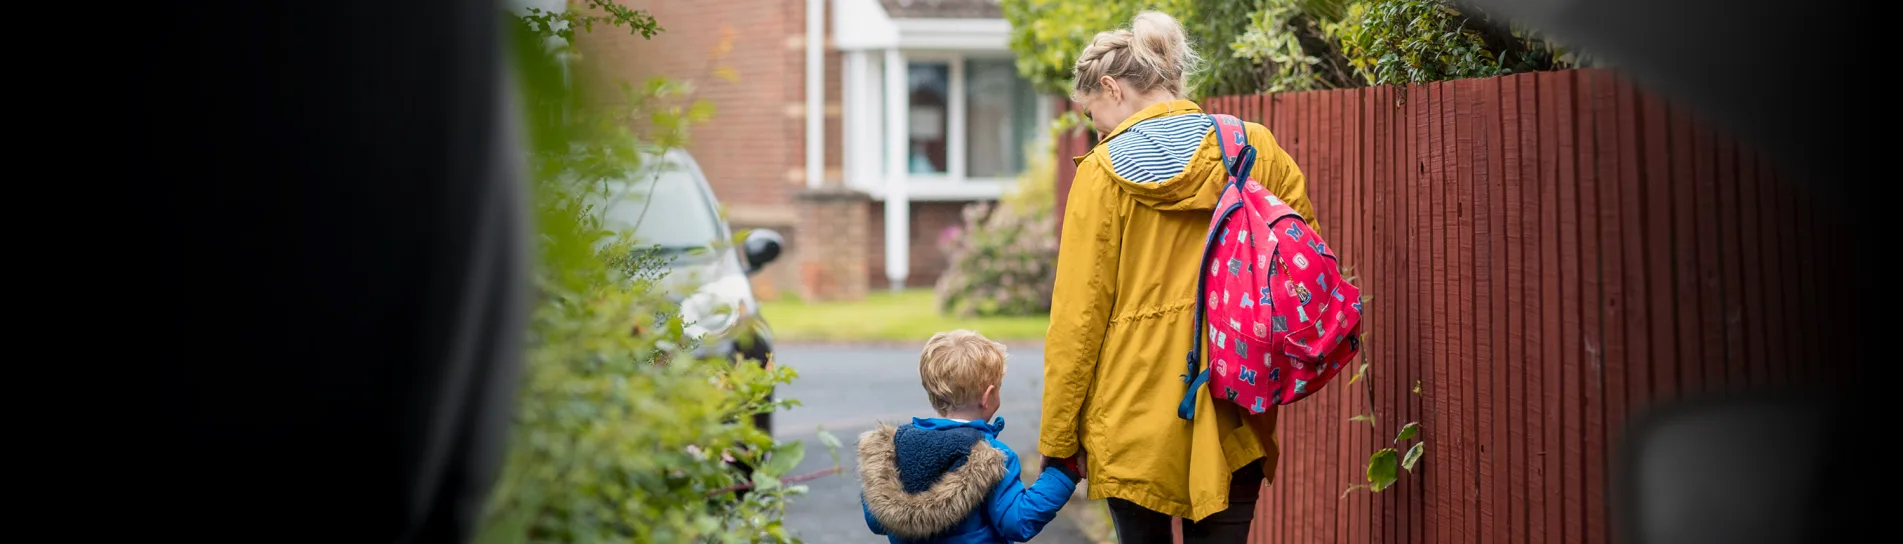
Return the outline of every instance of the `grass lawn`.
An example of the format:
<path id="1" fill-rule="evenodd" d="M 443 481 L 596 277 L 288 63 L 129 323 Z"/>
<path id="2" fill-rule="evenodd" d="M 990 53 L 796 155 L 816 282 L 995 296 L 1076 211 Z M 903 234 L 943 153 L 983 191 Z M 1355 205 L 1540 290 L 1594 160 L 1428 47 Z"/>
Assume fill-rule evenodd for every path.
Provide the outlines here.
<path id="1" fill-rule="evenodd" d="M 849 302 L 811 302 L 783 299 L 763 303 L 761 311 L 773 330 L 775 340 L 795 342 L 881 342 L 922 343 L 935 333 L 955 329 L 971 329 L 998 341 L 1042 341 L 1049 325 L 1049 316 L 1021 317 L 991 317 L 964 319 L 942 315 L 936 311 L 932 290 L 918 289 L 895 293 L 881 291 L 870 293 L 864 300 Z"/>

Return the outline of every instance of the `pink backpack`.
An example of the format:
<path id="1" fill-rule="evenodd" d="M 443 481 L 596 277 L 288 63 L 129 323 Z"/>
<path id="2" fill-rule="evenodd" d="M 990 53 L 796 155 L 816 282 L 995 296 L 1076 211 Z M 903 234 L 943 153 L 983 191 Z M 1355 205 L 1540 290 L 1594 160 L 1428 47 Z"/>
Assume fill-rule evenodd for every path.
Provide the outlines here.
<path id="1" fill-rule="evenodd" d="M 1256 155 L 1242 122 L 1231 115 L 1213 115 L 1229 176 L 1206 239 L 1198 285 L 1198 306 L 1193 323 L 1193 345 L 1184 379 L 1189 385 L 1177 413 L 1184 420 L 1193 419 L 1198 388 L 1207 383 L 1210 396 L 1238 404 L 1252 413 L 1260 413 L 1273 406 L 1293 403 L 1320 389 L 1354 358 L 1359 348 L 1359 328 L 1362 306 L 1358 288 L 1342 280 L 1337 257 L 1296 211 L 1249 177 Z M 1198 362 L 1204 359 L 1203 333 L 1207 332 L 1208 366 L 1199 371 Z"/>

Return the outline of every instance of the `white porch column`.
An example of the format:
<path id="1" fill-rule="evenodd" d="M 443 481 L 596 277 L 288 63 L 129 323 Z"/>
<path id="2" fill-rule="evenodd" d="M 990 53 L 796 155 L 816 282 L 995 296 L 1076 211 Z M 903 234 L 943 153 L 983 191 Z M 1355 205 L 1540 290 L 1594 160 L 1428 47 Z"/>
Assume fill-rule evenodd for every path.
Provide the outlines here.
<path id="1" fill-rule="evenodd" d="M 887 48 L 885 52 L 885 128 L 887 157 L 885 187 L 885 256 L 886 274 L 893 292 L 901 290 L 909 273 L 909 204 L 907 172 L 908 134 L 906 115 L 909 99 L 907 92 L 908 72 L 904 58 L 896 48 Z"/>
<path id="2" fill-rule="evenodd" d="M 863 146 L 864 131 L 859 125 L 865 117 L 860 102 L 865 100 L 861 86 L 865 75 L 865 55 L 862 50 L 844 51 L 844 62 L 842 66 L 841 127 L 843 187 L 853 187 L 866 177 L 860 165 Z"/>
<path id="3" fill-rule="evenodd" d="M 805 80 L 806 107 L 805 126 L 806 176 L 809 189 L 822 186 L 824 173 L 824 73 L 825 34 L 824 19 L 825 0 L 807 0 L 806 21 L 806 67 Z"/>

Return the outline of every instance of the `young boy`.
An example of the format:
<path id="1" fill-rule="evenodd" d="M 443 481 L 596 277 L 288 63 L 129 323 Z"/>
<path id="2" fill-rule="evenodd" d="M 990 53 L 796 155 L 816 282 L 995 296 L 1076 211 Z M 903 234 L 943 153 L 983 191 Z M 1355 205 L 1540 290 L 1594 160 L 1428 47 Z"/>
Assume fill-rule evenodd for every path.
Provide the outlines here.
<path id="1" fill-rule="evenodd" d="M 873 534 L 887 535 L 890 542 L 977 543 L 1026 542 L 1038 533 L 1068 500 L 1080 478 L 1074 466 L 1052 461 L 1029 488 L 1021 484 L 1019 457 L 997 437 L 1004 425 L 1002 416 L 986 424 L 1000 408 L 1006 347 L 971 331 L 959 330 L 935 334 L 925 345 L 919 365 L 922 384 L 939 418 L 918 418 L 896 429 L 886 424 L 861 435 L 857 450 L 864 516 Z"/>

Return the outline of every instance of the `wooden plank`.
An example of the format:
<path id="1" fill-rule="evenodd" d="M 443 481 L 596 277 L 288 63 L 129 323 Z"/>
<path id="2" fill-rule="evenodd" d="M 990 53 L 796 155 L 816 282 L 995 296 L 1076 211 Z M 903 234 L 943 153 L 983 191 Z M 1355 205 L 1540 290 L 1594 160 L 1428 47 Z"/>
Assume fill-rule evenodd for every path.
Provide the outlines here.
<path id="1" fill-rule="evenodd" d="M 1389 319 L 1385 321 L 1389 330 L 1385 359 L 1375 361 L 1372 367 L 1376 386 L 1383 393 L 1389 417 L 1377 420 L 1377 425 L 1394 425 L 1409 421 L 1410 399 L 1405 388 L 1415 361 L 1413 322 L 1415 308 L 1412 303 L 1419 286 L 1412 271 L 1415 264 L 1412 244 L 1414 199 L 1409 175 L 1414 161 L 1409 151 L 1414 131 L 1410 107 L 1404 99 L 1409 93 L 1407 86 L 1384 87 L 1383 109 L 1388 112 L 1387 125 L 1391 133 L 1387 168 L 1392 195 L 1388 203 L 1391 246 L 1387 251 L 1385 276 L 1390 290 L 1374 295 Z M 1417 471 L 1405 482 L 1400 482 L 1399 492 L 1384 493 L 1388 525 L 1383 542 L 1404 542 L 1413 537 L 1415 497 L 1419 497 L 1421 474 Z"/>
<path id="2" fill-rule="evenodd" d="M 1411 387 L 1405 386 L 1411 396 L 1409 422 L 1431 423 L 1431 386 L 1424 385 L 1432 379 L 1435 361 L 1432 323 L 1434 294 L 1432 276 L 1434 239 L 1430 220 L 1434 195 L 1428 168 L 1434 165 L 1431 159 L 1431 144 L 1437 136 L 1433 129 L 1432 86 L 1425 84 L 1416 87 L 1410 98 L 1412 104 L 1411 121 L 1416 127 L 1410 147 L 1411 196 L 1419 202 L 1414 223 L 1414 268 L 1410 272 L 1419 280 L 1419 291 L 1413 296 L 1416 313 L 1414 320 L 1416 359 L 1409 367 Z M 1415 542 L 1427 542 L 1434 539 L 1438 514 L 1434 484 L 1437 478 L 1436 459 L 1424 470 L 1420 465 L 1419 486 L 1414 501 Z"/>
<path id="3" fill-rule="evenodd" d="M 1505 486 L 1498 491 L 1502 503 L 1496 540 L 1503 542 L 1524 542 L 1522 515 L 1524 507 L 1524 381 L 1527 370 L 1523 350 L 1525 340 L 1521 307 L 1524 303 L 1523 282 L 1523 233 L 1521 222 L 1523 217 L 1520 132 L 1519 87 L 1520 75 L 1505 77 L 1500 86 L 1497 139 L 1500 165 L 1500 231 L 1498 237 L 1503 244 L 1495 251 L 1500 264 L 1496 269 L 1501 290 L 1496 296 L 1500 309 L 1501 328 L 1495 332 L 1502 340 L 1495 372 L 1504 377 L 1498 391 L 1505 399 L 1505 438 L 1496 442 L 1506 455 L 1498 480 Z"/>
<path id="4" fill-rule="evenodd" d="M 1804 266 L 1817 258 L 1815 252 L 1819 244 L 1810 238 L 1818 235 L 1810 224 L 1807 212 L 1809 194 L 1794 189 L 1775 162 L 1767 159 L 1766 170 L 1773 195 L 1780 201 L 1779 244 L 1782 254 L 1780 266 L 1782 306 L 1779 316 L 1785 336 L 1783 351 L 1785 370 L 1785 385 L 1799 387 L 1807 385 L 1809 356 L 1817 352 L 1809 340 L 1817 321 L 1809 314 L 1808 305 L 1814 298 L 1813 288 Z"/>
<path id="5" fill-rule="evenodd" d="M 1372 225 L 1368 222 L 1373 200 L 1367 196 L 1367 175 L 1372 157 L 1371 138 L 1372 117 L 1367 108 L 1371 94 L 1370 89 L 1356 89 L 1345 93 L 1345 105 L 1350 117 L 1347 160 L 1351 166 L 1347 193 L 1354 226 L 1350 233 L 1343 256 L 1352 267 L 1351 275 L 1355 277 L 1357 287 L 1368 285 L 1371 242 L 1368 237 Z M 1350 461 L 1361 452 L 1370 451 L 1368 434 L 1362 427 L 1349 425 L 1347 419 L 1357 414 L 1371 413 L 1373 407 L 1364 385 L 1362 389 L 1344 390 L 1345 407 L 1343 412 L 1336 414 L 1336 424 L 1341 426 L 1346 440 L 1342 443 L 1345 450 L 1334 462 L 1342 468 L 1344 488 L 1359 481 Z M 1372 523 L 1369 496 L 1363 494 L 1355 496 L 1344 505 L 1349 515 L 1345 536 L 1347 542 L 1368 542 Z M 1341 372 L 1352 373 L 1359 362 L 1350 362 Z M 1357 302 L 1345 299 L 1343 305 Z"/>
<path id="6" fill-rule="evenodd" d="M 1423 193 L 1428 201 L 1424 230 L 1427 263 L 1424 269 L 1430 282 L 1426 306 L 1429 310 L 1424 325 L 1429 333 L 1423 341 L 1429 357 L 1424 370 L 1426 398 L 1422 413 L 1423 434 L 1433 449 L 1434 463 L 1425 476 L 1428 489 L 1427 542 L 1431 544 L 1451 543 L 1452 511 L 1456 507 L 1446 491 L 1453 478 L 1452 448 L 1447 439 L 1450 426 L 1447 385 L 1448 329 L 1445 320 L 1449 304 L 1447 258 L 1449 238 L 1446 227 L 1448 193 L 1444 170 L 1446 159 L 1443 148 L 1448 140 L 1444 126 L 1445 117 L 1441 112 L 1446 87 L 1439 84 L 1429 84 L 1423 97 L 1427 101 L 1422 116 L 1428 128 L 1426 136 L 1418 144 L 1425 154 L 1425 170 L 1421 182 Z"/>
<path id="7" fill-rule="evenodd" d="M 1260 113 L 1254 121 L 1266 127 L 1273 127 L 1272 121 L 1274 114 L 1274 99 L 1273 95 L 1264 94 L 1256 96 Z"/>
<path id="8" fill-rule="evenodd" d="M 1534 542 L 1534 524 L 1543 518 L 1539 509 L 1541 456 L 1543 419 L 1541 407 L 1542 375 L 1539 311 L 1526 311 L 1540 296 L 1539 266 L 1540 200 L 1541 189 L 1538 77 L 1533 74 L 1513 75 L 1513 115 L 1517 122 L 1513 145 L 1509 147 L 1517 158 L 1509 172 L 1509 192 L 1517 191 L 1518 212 L 1515 226 L 1519 239 L 1513 246 L 1517 252 L 1511 263 L 1519 268 L 1509 279 L 1515 286 L 1510 313 L 1518 339 L 1510 345 L 1519 351 L 1509 357 L 1518 369 L 1515 385 L 1517 394 L 1513 429 L 1519 436 L 1513 440 L 1514 491 L 1513 534 L 1516 542 Z"/>
<path id="9" fill-rule="evenodd" d="M 1799 286 L 1797 299 L 1799 303 L 1791 329 L 1798 332 L 1799 347 L 1792 351 L 1792 363 L 1796 366 L 1799 376 L 1794 385 L 1808 385 L 1818 378 L 1817 368 L 1826 361 L 1817 359 L 1828 347 L 1820 342 L 1817 327 L 1822 321 L 1819 302 L 1824 295 L 1823 280 L 1819 277 L 1817 265 L 1827 257 L 1823 252 L 1828 241 L 1835 238 L 1825 238 L 1823 242 L 1809 243 L 1798 241 L 1792 243 L 1802 246 L 1799 258 L 1793 260 L 1797 275 L 1794 283 Z M 1775 171 L 1780 191 L 1794 196 L 1792 233 L 1800 236 L 1827 236 L 1816 220 L 1817 200 L 1812 192 L 1800 190 L 1787 171 L 1780 168 Z"/>
<path id="10" fill-rule="evenodd" d="M 1764 273 L 1767 264 L 1763 255 L 1766 248 L 1762 229 L 1765 217 L 1760 211 L 1762 203 L 1757 176 L 1757 151 L 1740 142 L 1737 147 L 1738 185 L 1738 206 L 1740 217 L 1741 255 L 1743 259 L 1740 271 L 1744 299 L 1743 314 L 1747 350 L 1745 355 L 1749 366 L 1749 384 L 1754 387 L 1762 387 L 1770 384 L 1770 375 L 1767 363 L 1768 347 L 1764 313 L 1766 280 Z"/>
<path id="11" fill-rule="evenodd" d="M 1579 232 L 1578 243 L 1580 288 L 1579 293 L 1580 329 L 1577 374 L 1582 380 L 1573 383 L 1581 408 L 1580 431 L 1575 440 L 1577 452 L 1569 452 L 1569 489 L 1581 490 L 1568 493 L 1568 538 L 1588 542 L 1593 528 L 1590 514 L 1596 483 L 1592 477 L 1603 435 L 1605 377 L 1604 370 L 1606 339 L 1603 316 L 1605 286 L 1601 240 L 1602 214 L 1616 211 L 1616 202 L 1606 202 L 1600 191 L 1607 185 L 1616 182 L 1616 147 L 1610 131 L 1614 126 L 1614 101 L 1605 70 L 1584 70 L 1580 75 L 1578 88 L 1583 98 L 1579 109 L 1583 117 L 1578 122 L 1578 204 Z M 1607 131 L 1606 139 L 1601 141 L 1598 134 Z"/>
<path id="12" fill-rule="evenodd" d="M 1469 83 L 1470 133 L 1473 149 L 1473 229 L 1474 319 L 1471 332 L 1474 339 L 1471 369 L 1473 398 L 1478 406 L 1474 437 L 1477 477 L 1475 483 L 1476 507 L 1473 539 L 1483 542 L 1497 542 L 1494 529 L 1496 524 L 1494 483 L 1496 451 L 1504 445 L 1493 439 L 1498 418 L 1499 398 L 1505 391 L 1496 388 L 1494 364 L 1500 359 L 1494 355 L 1497 312 L 1494 303 L 1493 247 L 1498 233 L 1493 223 L 1497 215 L 1493 151 L 1490 145 L 1491 131 L 1497 127 L 1497 120 L 1490 110 L 1497 95 L 1498 79 L 1475 79 Z"/>
<path id="13" fill-rule="evenodd" d="M 1726 382 L 1731 390 L 1742 390 L 1750 385 L 1749 358 L 1746 353 L 1743 274 L 1743 242 L 1740 235 L 1741 223 L 1740 191 L 1741 187 L 1737 165 L 1737 149 L 1734 141 L 1720 132 L 1713 131 L 1718 146 L 1716 183 L 1720 200 L 1718 233 L 1721 238 L 1722 286 L 1724 306 L 1725 354 Z"/>
<path id="14" fill-rule="evenodd" d="M 1578 464 L 1571 454 L 1577 452 L 1577 445 L 1572 442 L 1579 432 L 1577 396 L 1569 385 L 1579 383 L 1577 372 L 1577 347 L 1579 343 L 1577 225 L 1575 198 L 1577 194 L 1574 166 L 1573 73 L 1541 73 L 1543 154 L 1552 156 L 1553 193 L 1550 247 L 1544 263 L 1549 271 L 1543 279 L 1551 311 L 1545 316 L 1549 359 L 1546 405 L 1549 409 L 1546 474 L 1547 532 L 1553 540 L 1568 542 L 1566 496 L 1579 492 L 1577 484 L 1566 471 Z M 1551 153 L 1545 153 L 1547 137 L 1553 141 Z M 1544 132 L 1544 125 L 1552 126 L 1552 133 Z"/>
<path id="15" fill-rule="evenodd" d="M 1678 301 L 1674 247 L 1674 213 L 1680 188 L 1688 185 L 1689 181 L 1672 177 L 1670 168 L 1672 147 L 1667 106 L 1656 95 L 1638 90 L 1628 81 L 1626 94 L 1637 93 L 1642 139 L 1643 174 L 1626 191 L 1645 194 L 1646 215 L 1643 237 L 1627 236 L 1627 245 L 1644 244 L 1644 291 L 1642 295 L 1628 297 L 1627 308 L 1634 313 L 1648 308 L 1647 325 L 1629 333 L 1629 345 L 1646 351 L 1632 351 L 1638 375 L 1646 380 L 1648 390 L 1634 389 L 1624 419 L 1655 400 L 1676 397 L 1681 387 L 1681 367 L 1676 336 Z M 1634 253 L 1627 253 L 1628 263 L 1637 258 Z M 1637 279 L 1629 275 L 1628 282 Z"/>
<path id="16" fill-rule="evenodd" d="M 1315 410 L 1315 423 L 1321 426 L 1323 439 L 1319 471 L 1324 477 L 1324 483 L 1310 494 L 1321 507 L 1323 537 L 1328 542 L 1342 542 L 1342 500 L 1323 500 L 1323 492 L 1338 496 L 1346 486 L 1342 481 L 1342 418 L 1333 417 L 1342 411 L 1342 388 L 1335 388 Z M 1328 203 L 1332 209 L 1330 216 L 1338 226 L 1323 236 L 1323 240 L 1339 239 L 1347 230 L 1346 208 L 1342 203 L 1342 174 L 1339 169 L 1345 149 L 1342 145 L 1342 93 L 1338 91 L 1322 91 L 1321 98 L 1323 113 L 1324 144 L 1321 148 L 1321 158 L 1332 170 L 1328 179 Z M 1329 293 L 1318 293 L 1324 298 Z"/>
<path id="17" fill-rule="evenodd" d="M 1608 337 L 1607 398 L 1599 468 L 1619 437 L 1629 412 L 1652 395 L 1654 367 L 1671 370 L 1671 357 L 1653 362 L 1651 355 L 1652 308 L 1662 305 L 1670 313 L 1669 266 L 1652 267 L 1648 253 L 1652 238 L 1662 240 L 1659 249 L 1669 249 L 1669 216 L 1651 218 L 1651 210 L 1670 211 L 1670 183 L 1661 176 L 1648 184 L 1649 150 L 1665 148 L 1662 136 L 1656 144 L 1647 139 L 1639 92 L 1627 78 L 1609 74 L 1611 87 L 1616 97 L 1616 130 L 1610 139 L 1618 146 L 1616 182 L 1604 185 L 1602 204 L 1619 208 L 1616 214 L 1606 214 L 1608 233 L 1602 238 L 1607 286 L 1604 320 Z M 1603 510 L 1604 472 L 1600 469 L 1601 509 L 1592 526 L 1597 542 L 1610 539 L 1605 530 L 1610 527 Z M 1664 277 L 1658 280 L 1668 288 L 1660 293 L 1652 290 L 1653 275 L 1663 271 Z"/>
<path id="18" fill-rule="evenodd" d="M 1704 392 L 1722 391 L 1726 387 L 1727 339 L 1725 292 L 1723 288 L 1723 238 L 1721 234 L 1720 192 L 1718 186 L 1718 146 L 1710 129 L 1696 117 L 1687 112 L 1674 115 L 1688 126 L 1691 134 L 1693 171 L 1696 191 L 1695 217 L 1699 311 L 1697 315 L 1699 329 L 1698 340 Z"/>
<path id="19" fill-rule="evenodd" d="M 1478 237 L 1488 245 L 1485 259 L 1488 283 L 1488 322 L 1479 337 L 1488 342 L 1487 389 L 1485 396 L 1491 400 L 1489 429 L 1492 435 L 1485 449 L 1490 464 L 1483 473 L 1491 484 L 1483 488 L 1489 500 L 1482 512 L 1489 526 L 1486 534 L 1490 542 L 1503 543 L 1513 542 L 1510 535 L 1512 462 L 1510 458 L 1512 405 L 1511 384 L 1515 368 L 1508 355 L 1512 325 L 1509 319 L 1509 274 L 1507 270 L 1509 238 L 1505 171 L 1507 170 L 1505 112 L 1509 105 L 1504 91 L 1509 83 L 1504 77 L 1486 80 L 1482 88 L 1480 103 L 1484 128 L 1482 143 L 1485 156 L 1488 198 L 1487 231 Z"/>
<path id="20" fill-rule="evenodd" d="M 1067 197 L 1076 172 L 1076 164 L 1072 161 L 1073 157 L 1084 154 L 1082 142 L 1083 136 L 1075 131 L 1068 131 L 1057 135 L 1054 146 L 1056 154 L 1054 158 L 1056 183 L 1054 203 L 1055 231 L 1061 234 L 1067 202 Z M 1054 110 L 1062 112 L 1078 110 L 1077 105 L 1064 98 L 1055 98 L 1054 103 Z"/>
<path id="21" fill-rule="evenodd" d="M 1353 273 L 1355 232 L 1359 227 L 1359 215 L 1364 206 L 1354 202 L 1352 196 L 1355 182 L 1352 165 L 1357 158 L 1355 152 L 1357 122 L 1353 105 L 1354 89 L 1332 90 L 1341 126 L 1340 148 L 1337 152 L 1337 161 L 1345 165 L 1338 206 L 1342 208 L 1340 235 L 1326 239 L 1330 247 L 1335 249 L 1343 267 L 1344 278 Z M 1355 430 L 1346 420 L 1356 412 L 1353 392 L 1351 387 L 1334 388 L 1334 409 L 1325 416 L 1334 433 L 1330 442 L 1336 446 L 1329 462 L 1335 482 L 1331 490 L 1336 495 L 1330 500 L 1336 511 L 1334 519 L 1336 542 L 1353 542 L 1354 521 L 1366 518 L 1356 518 L 1356 500 L 1341 500 L 1339 493 L 1353 483 L 1348 477 L 1348 470 L 1343 461 L 1350 458 L 1354 448 Z M 1347 368 L 1342 372 L 1352 372 L 1354 368 Z"/>
<path id="22" fill-rule="evenodd" d="M 1658 112 L 1669 142 L 1669 152 L 1665 154 L 1673 198 L 1671 209 L 1671 266 L 1674 271 L 1672 288 L 1675 298 L 1675 315 L 1667 320 L 1669 335 L 1655 334 L 1655 342 L 1676 349 L 1679 394 L 1683 395 L 1703 390 L 1709 385 L 1704 377 L 1703 348 L 1704 340 L 1699 321 L 1704 316 L 1700 310 L 1699 289 L 1700 281 L 1698 225 L 1698 201 L 1710 195 L 1698 193 L 1693 141 L 1689 119 L 1683 108 L 1666 103 L 1655 94 L 1647 92 L 1648 134 L 1651 134 L 1652 112 Z M 1655 313 L 1654 324 L 1658 325 L 1659 317 Z M 1673 339 L 1667 343 L 1656 339 Z"/>
<path id="23" fill-rule="evenodd" d="M 1375 236 L 1375 217 L 1379 208 L 1376 202 L 1375 191 L 1377 120 L 1374 109 L 1376 89 L 1363 88 L 1356 91 L 1357 124 L 1359 137 L 1356 155 L 1359 161 L 1356 202 L 1361 214 L 1356 239 L 1356 251 L 1355 272 L 1358 288 L 1371 287 L 1375 276 L 1373 271 L 1377 256 Z M 1350 534 L 1351 542 L 1365 543 L 1374 542 L 1378 522 L 1376 505 L 1371 494 L 1360 494 L 1354 498 L 1355 530 Z M 1357 482 L 1353 465 L 1354 453 L 1374 450 L 1371 434 L 1357 427 L 1351 454 L 1342 460 L 1348 471 L 1350 485 Z M 1356 413 L 1375 414 L 1371 384 L 1361 384 L 1363 404 Z M 1363 331 L 1373 324 L 1365 314 L 1371 308 L 1362 300 Z M 1364 337 L 1361 360 L 1365 360 L 1369 351 Z"/>
<path id="24" fill-rule="evenodd" d="M 1372 344 L 1368 386 L 1374 394 L 1376 424 L 1397 422 L 1400 414 L 1393 385 L 1399 380 L 1401 363 L 1398 347 L 1401 338 L 1399 300 L 1406 288 L 1399 279 L 1400 255 L 1404 250 L 1401 224 L 1404 219 L 1397 156 L 1405 135 L 1399 128 L 1400 112 L 1393 107 L 1395 92 L 1392 87 L 1376 87 L 1373 103 L 1377 124 L 1375 193 L 1377 200 L 1375 219 L 1379 244 L 1373 270 L 1376 279 L 1372 290 L 1364 290 L 1364 297 L 1374 310 L 1375 329 L 1368 335 Z M 1372 542 L 1400 542 L 1400 498 L 1408 487 L 1402 487 L 1402 491 L 1374 496 L 1376 526 Z M 1370 427 L 1371 442 L 1380 443 Z M 1356 470 L 1362 470 L 1360 463 L 1352 463 Z"/>
<path id="25" fill-rule="evenodd" d="M 1446 120 L 1453 132 L 1452 151 L 1449 156 L 1450 181 L 1454 190 L 1451 223 L 1454 239 L 1454 270 L 1450 277 L 1455 281 L 1451 316 L 1454 329 L 1449 337 L 1453 342 L 1450 371 L 1454 376 L 1450 386 L 1453 392 L 1452 410 L 1456 427 L 1452 436 L 1456 452 L 1455 465 L 1459 478 L 1449 490 L 1459 507 L 1458 524 L 1453 529 L 1455 541 L 1472 542 L 1477 540 L 1476 465 L 1480 457 L 1475 453 L 1478 413 L 1482 405 L 1475 399 L 1474 374 L 1476 359 L 1474 355 L 1475 291 L 1477 280 L 1473 263 L 1475 249 L 1474 216 L 1477 211 L 1473 159 L 1473 119 L 1470 105 L 1473 79 L 1451 81 L 1446 84 L 1452 91 L 1443 112 L 1450 115 Z"/>
<path id="26" fill-rule="evenodd" d="M 1353 502 L 1341 500 L 1339 493 L 1353 483 L 1346 478 L 1347 471 L 1342 461 L 1352 449 L 1350 429 L 1346 421 L 1353 409 L 1348 387 L 1331 387 L 1330 409 L 1322 415 L 1330 430 L 1329 444 L 1333 447 L 1328 462 L 1332 485 L 1324 490 L 1331 492 L 1334 496 L 1325 498 L 1317 494 L 1317 498 L 1332 506 L 1334 513 L 1330 519 L 1335 542 L 1350 542 L 1351 527 L 1348 522 L 1353 510 Z M 1339 223 L 1335 236 L 1323 238 L 1337 253 L 1340 265 L 1351 267 L 1352 236 L 1360 206 L 1349 204 L 1349 194 L 1352 190 L 1352 176 L 1344 169 L 1338 185 L 1337 200 Z M 1335 139 L 1339 147 L 1333 151 L 1337 163 L 1346 164 L 1353 159 L 1352 141 L 1347 139 L 1354 129 L 1352 110 L 1348 105 L 1354 90 L 1328 90 L 1340 135 Z"/>
<path id="27" fill-rule="evenodd" d="M 1377 141 L 1381 148 L 1377 156 L 1377 193 L 1382 199 L 1377 218 L 1382 240 L 1376 271 L 1379 288 L 1368 294 L 1378 313 L 1374 316 L 1378 327 L 1373 333 L 1375 358 L 1370 362 L 1370 386 L 1376 393 L 1376 423 L 1401 421 L 1402 410 L 1396 384 L 1400 383 L 1404 364 L 1399 347 L 1403 334 L 1402 298 L 1410 286 L 1404 285 L 1401 273 L 1402 258 L 1405 253 L 1405 202 L 1401 153 L 1407 132 L 1402 128 L 1405 119 L 1394 105 L 1397 94 L 1394 87 L 1377 87 L 1376 111 L 1383 134 Z M 1400 542 L 1404 533 L 1404 502 L 1399 499 L 1414 486 L 1407 485 L 1399 492 L 1382 494 L 1376 499 L 1379 506 L 1377 542 Z"/>
<path id="28" fill-rule="evenodd" d="M 1427 218 L 1430 212 L 1426 171 L 1428 142 L 1431 127 L 1429 87 L 1425 85 L 1409 85 L 1406 98 L 1409 139 L 1406 154 L 1407 191 L 1410 204 L 1409 247 L 1405 258 L 1411 263 L 1408 272 L 1415 285 L 1409 294 L 1409 338 L 1408 361 L 1402 387 L 1405 393 L 1408 423 L 1426 420 L 1428 398 L 1423 384 L 1432 372 L 1431 331 L 1427 319 L 1432 315 L 1430 274 L 1432 263 L 1431 245 Z M 1419 479 L 1409 498 L 1409 542 L 1426 542 L 1433 537 L 1434 497 L 1431 492 L 1436 468 L 1440 460 L 1426 459 L 1417 468 Z"/>
<path id="29" fill-rule="evenodd" d="M 1767 383 L 1788 385 L 1790 381 L 1790 344 L 1796 329 L 1790 320 L 1787 300 L 1798 286 L 1794 284 L 1789 270 L 1799 251 L 1793 235 L 1789 193 L 1776 186 L 1769 153 L 1756 153 L 1757 178 L 1760 215 L 1759 228 L 1763 280 L 1759 282 L 1763 290 L 1762 332 L 1767 344 L 1766 356 Z"/>

